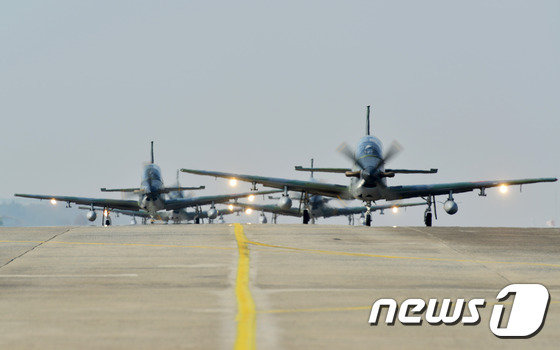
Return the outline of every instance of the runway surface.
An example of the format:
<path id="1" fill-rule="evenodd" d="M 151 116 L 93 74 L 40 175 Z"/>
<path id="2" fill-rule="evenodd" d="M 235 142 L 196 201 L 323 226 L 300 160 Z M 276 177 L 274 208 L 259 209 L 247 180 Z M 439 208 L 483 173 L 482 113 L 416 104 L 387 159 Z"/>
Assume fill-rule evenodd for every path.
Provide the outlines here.
<path id="1" fill-rule="evenodd" d="M 560 229 L 405 227 L 357 227 L 313 225 L 150 225 L 146 226 L 90 227 L 0 228 L 0 348 L 161 348 L 224 349 L 256 347 L 262 349 L 476 348 L 557 348 L 560 341 Z M 409 298 L 466 298 L 486 298 L 488 304 L 481 311 L 481 322 L 478 326 L 440 325 L 404 326 L 397 321 L 394 326 L 367 324 L 372 304 L 378 298 L 393 298 L 399 301 Z M 498 290 L 512 283 L 541 283 L 549 289 L 551 300 L 545 326 L 539 334 L 530 339 L 499 339 L 491 333 L 488 324 Z"/>

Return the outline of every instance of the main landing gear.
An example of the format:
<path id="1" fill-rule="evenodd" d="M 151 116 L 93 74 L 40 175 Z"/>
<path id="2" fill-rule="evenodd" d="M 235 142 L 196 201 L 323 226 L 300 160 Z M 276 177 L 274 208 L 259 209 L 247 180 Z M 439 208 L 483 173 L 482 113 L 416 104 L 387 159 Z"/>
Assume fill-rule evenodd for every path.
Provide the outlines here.
<path id="1" fill-rule="evenodd" d="M 424 222 L 427 227 L 431 227 L 432 225 L 432 213 L 430 208 L 427 208 L 424 214 Z"/>
<path id="2" fill-rule="evenodd" d="M 308 209 L 304 209 L 303 212 L 303 224 L 308 224 L 310 220 L 311 219 L 310 214 Z"/>
<path id="3" fill-rule="evenodd" d="M 427 207 L 424 213 L 424 222 L 426 227 L 431 227 L 432 225 L 432 204 L 433 206 L 435 219 L 437 219 L 436 203 L 435 196 L 428 196 L 427 198 L 423 198 L 426 200 L 427 206 Z"/>
<path id="4" fill-rule="evenodd" d="M 102 222 L 102 226 L 111 226 L 112 222 L 110 215 L 110 213 L 108 209 L 106 207 L 103 211 Z"/>

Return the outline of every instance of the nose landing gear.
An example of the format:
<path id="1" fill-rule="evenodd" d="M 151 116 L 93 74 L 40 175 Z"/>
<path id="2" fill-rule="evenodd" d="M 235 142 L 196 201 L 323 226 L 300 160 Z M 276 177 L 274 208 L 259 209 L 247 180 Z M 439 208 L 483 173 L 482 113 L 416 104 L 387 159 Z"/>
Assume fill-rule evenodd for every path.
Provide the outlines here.
<path id="1" fill-rule="evenodd" d="M 371 226 L 372 221 L 372 217 L 370 213 L 368 212 L 367 211 L 365 218 L 365 226 Z"/>
<path id="2" fill-rule="evenodd" d="M 366 210 L 364 224 L 366 226 L 371 226 L 372 221 L 371 210 L 371 201 L 366 201 Z"/>

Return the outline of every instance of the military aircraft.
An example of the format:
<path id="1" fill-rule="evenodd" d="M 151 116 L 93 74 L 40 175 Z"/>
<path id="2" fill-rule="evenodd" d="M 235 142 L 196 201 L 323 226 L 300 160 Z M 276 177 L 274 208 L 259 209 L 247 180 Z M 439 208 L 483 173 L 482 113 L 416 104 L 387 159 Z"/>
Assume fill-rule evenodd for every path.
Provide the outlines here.
<path id="1" fill-rule="evenodd" d="M 96 212 L 96 208 L 103 208 L 104 217 L 102 221 L 103 225 L 110 225 L 111 221 L 108 215 L 111 209 L 135 211 L 143 210 L 149 215 L 153 222 L 160 215 L 157 213 L 163 210 L 174 211 L 189 207 L 199 207 L 203 205 L 213 205 L 217 203 L 223 203 L 235 199 L 252 196 L 259 194 L 266 194 L 280 192 L 277 190 L 263 191 L 256 193 L 254 191 L 245 193 L 195 197 L 187 198 L 166 198 L 166 194 L 173 192 L 179 192 L 185 190 L 195 190 L 204 189 L 204 186 L 194 187 L 164 187 L 160 168 L 154 163 L 153 140 L 151 143 L 151 161 L 144 166 L 140 188 L 123 188 L 113 189 L 101 188 L 101 192 L 115 192 L 130 193 L 138 195 L 138 200 L 93 198 L 51 195 L 19 194 L 15 194 L 15 196 L 29 198 L 50 200 L 52 204 L 56 204 L 57 201 L 66 202 L 69 208 L 71 203 L 90 206 L 90 210 L 86 216 L 89 221 L 95 221 L 97 216 Z"/>
<path id="2" fill-rule="evenodd" d="M 349 224 L 352 225 L 354 221 L 353 215 L 358 214 L 364 215 L 368 209 L 364 206 L 344 207 L 339 208 L 327 205 L 330 198 L 326 198 L 321 196 L 311 196 L 309 199 L 309 208 L 310 222 L 315 224 L 315 220 L 319 218 L 326 218 L 338 216 L 347 216 Z M 263 205 L 237 202 L 232 205 L 234 206 L 261 212 L 259 219 L 259 223 L 267 223 L 266 217 L 263 212 L 272 213 L 272 222 L 276 223 L 278 215 L 297 217 L 303 217 L 304 213 L 300 208 L 293 208 L 283 209 L 274 204 L 265 204 Z M 377 211 L 381 213 L 386 209 L 392 209 L 396 211 L 401 207 L 420 206 L 426 205 L 425 201 L 415 203 L 389 203 L 381 205 L 372 205 L 370 208 L 370 213 Z M 365 226 L 365 218 L 363 223 Z"/>
<path id="3" fill-rule="evenodd" d="M 359 206 L 349 207 L 345 205 L 343 201 L 344 207 L 334 207 L 327 204 L 334 199 L 329 197 L 324 197 L 320 195 L 311 195 L 308 201 L 308 208 L 311 223 L 315 223 L 315 220 L 319 218 L 326 218 L 338 216 L 347 216 L 350 225 L 355 221 L 353 215 L 358 214 L 365 214 L 367 210 L 365 206 Z M 303 199 L 295 194 L 294 199 L 299 200 L 301 205 L 297 208 L 290 208 L 284 209 L 275 204 L 262 204 L 262 205 L 250 203 L 235 202 L 234 206 L 261 212 L 259 219 L 259 223 L 267 223 L 267 219 L 263 212 L 272 213 L 272 222 L 276 223 L 278 215 L 297 217 L 304 217 L 304 212 L 301 206 Z M 382 214 L 385 209 L 393 209 L 394 212 L 400 207 L 404 207 L 426 205 L 426 202 L 410 203 L 404 203 L 396 202 L 394 203 L 388 203 L 381 205 L 374 205 L 370 208 L 370 212 L 378 211 Z M 310 181 L 317 182 L 313 175 L 314 173 L 314 159 L 311 159 L 310 174 Z M 271 199 L 278 199 L 274 197 L 268 197 Z"/>
<path id="4" fill-rule="evenodd" d="M 386 169 L 385 164 L 401 151 L 398 143 L 394 142 L 385 154 L 382 153 L 382 143 L 378 138 L 370 134 L 370 106 L 367 106 L 366 135 L 359 140 L 355 153 L 344 143 L 338 150 L 353 162 L 353 168 L 316 168 L 311 170 L 315 172 L 340 173 L 351 179 L 350 184 L 345 185 L 250 175 L 211 171 L 188 169 L 180 169 L 184 172 L 194 174 L 225 178 L 235 182 L 239 180 L 252 183 L 252 189 L 256 191 L 256 184 L 261 184 L 265 186 L 285 190 L 278 203 L 279 208 L 290 209 L 293 203 L 287 191 L 296 191 L 300 193 L 304 202 L 303 222 L 308 223 L 310 218 L 309 199 L 311 195 L 319 195 L 344 199 L 355 199 L 362 200 L 366 207 L 366 225 L 371 226 L 371 204 L 378 200 L 392 200 L 419 197 L 426 201 L 427 208 L 424 214 L 424 221 L 426 226 L 432 226 L 432 206 L 437 220 L 435 196 L 440 195 L 448 196 L 443 206 L 444 210 L 451 215 L 457 213 L 458 206 L 454 199 L 454 194 L 478 190 L 480 196 L 486 196 L 485 189 L 493 187 L 519 185 L 544 182 L 555 182 L 558 178 L 533 178 L 525 179 L 446 183 L 436 184 L 387 186 L 387 178 L 400 174 L 437 173 L 437 169 L 421 170 L 399 169 Z M 312 171 L 308 168 L 296 166 L 295 171 Z"/>
<path id="5" fill-rule="evenodd" d="M 198 208 L 194 211 L 189 211 L 182 209 L 179 211 L 161 211 L 157 212 L 156 216 L 152 217 L 149 213 L 144 210 L 140 210 L 136 211 L 132 210 L 125 210 L 113 209 L 109 211 L 118 215 L 132 216 L 130 224 L 135 226 L 137 222 L 136 218 L 141 218 L 142 224 L 146 224 L 148 219 L 152 219 L 162 221 L 167 224 L 170 220 L 177 225 L 183 221 L 188 222 L 192 221 L 196 224 L 201 223 L 203 219 L 208 219 L 211 224 L 215 218 L 217 219 L 217 223 L 225 223 L 223 216 L 243 211 L 243 209 L 237 208 L 230 209 L 228 208 L 219 208 L 213 207 L 208 210 L 199 210 Z M 87 210 L 91 210 L 91 207 L 79 207 L 79 209 Z M 97 208 L 96 209 L 102 210 L 105 208 Z M 103 215 L 107 217 L 108 213 Z"/>
<path id="6" fill-rule="evenodd" d="M 152 218 L 167 223 L 171 220 L 174 224 L 178 224 L 185 220 L 187 222 L 192 221 L 196 224 L 200 224 L 202 219 L 208 219 L 210 223 L 216 218 L 218 223 L 224 223 L 223 215 L 231 214 L 242 211 L 242 209 L 219 209 L 214 206 L 212 203 L 210 209 L 202 211 L 200 207 L 196 207 L 194 211 L 189 211 L 185 208 L 167 211 L 158 211 L 156 216 L 152 217 L 149 212 L 142 210 L 131 210 L 111 209 L 112 213 L 120 214 L 132 217 L 130 222 L 131 226 L 137 223 L 136 218 L 141 218 L 142 224 L 146 224 L 147 220 Z M 177 199 L 190 198 L 190 196 L 186 197 L 183 191 L 172 191 L 167 194 L 170 199 Z M 179 180 L 179 171 L 177 171 L 176 182 L 176 187 L 181 188 Z M 82 206 L 78 209 L 86 210 L 90 210 L 90 207 L 84 207 Z M 105 208 L 98 208 L 99 210 L 103 210 Z"/>

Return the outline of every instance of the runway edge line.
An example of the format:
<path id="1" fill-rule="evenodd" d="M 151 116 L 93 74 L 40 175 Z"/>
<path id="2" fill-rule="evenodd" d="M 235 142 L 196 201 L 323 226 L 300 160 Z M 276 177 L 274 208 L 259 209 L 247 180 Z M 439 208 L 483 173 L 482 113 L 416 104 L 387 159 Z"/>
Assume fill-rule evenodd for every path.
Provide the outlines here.
<path id="1" fill-rule="evenodd" d="M 234 350 L 247 349 L 256 349 L 256 318 L 255 305 L 250 291 L 249 282 L 250 258 L 249 250 L 244 230 L 242 225 L 236 223 L 234 226 L 234 231 L 238 247 L 239 256 L 238 261 L 235 292 L 236 290 L 237 305 L 238 309 L 236 318 L 237 326 L 237 332 Z"/>

